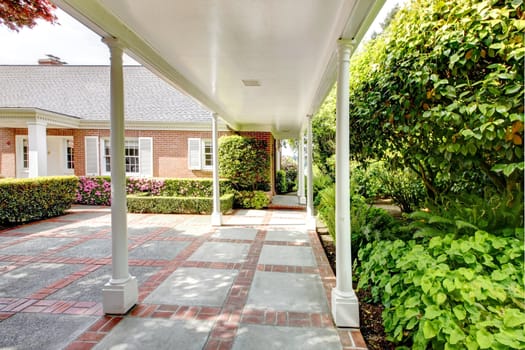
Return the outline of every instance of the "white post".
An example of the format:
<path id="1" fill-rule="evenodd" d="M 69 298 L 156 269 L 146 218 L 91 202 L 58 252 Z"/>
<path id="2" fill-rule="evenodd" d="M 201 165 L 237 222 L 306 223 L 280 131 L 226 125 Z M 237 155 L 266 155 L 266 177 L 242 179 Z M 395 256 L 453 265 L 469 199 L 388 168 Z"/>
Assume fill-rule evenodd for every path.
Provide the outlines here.
<path id="1" fill-rule="evenodd" d="M 307 202 L 307 229 L 312 230 L 316 230 L 316 222 L 314 213 L 313 198 L 313 152 L 312 123 L 312 115 L 308 115 L 307 118 L 308 122 L 307 123 Z"/>
<path id="2" fill-rule="evenodd" d="M 47 142 L 46 129 L 47 123 L 42 121 L 27 122 L 28 129 L 29 167 L 29 171 L 28 175 L 30 178 L 47 175 Z"/>
<path id="3" fill-rule="evenodd" d="M 350 172 L 349 163 L 350 159 L 349 144 L 349 70 L 350 52 L 353 47 L 350 41 L 340 40 L 338 44 L 338 69 L 336 115 L 336 207 L 335 211 L 336 245 L 336 287 L 332 289 L 332 312 L 335 323 L 338 327 L 359 327 L 359 310 L 358 301 L 352 286 L 351 232 L 350 217 Z"/>
<path id="4" fill-rule="evenodd" d="M 217 124 L 218 120 L 218 115 L 215 113 L 213 113 L 212 118 L 212 147 L 213 169 L 213 210 L 212 214 L 211 221 L 212 226 L 222 226 L 222 216 L 220 206 L 220 198 L 219 175 L 218 148 L 218 128 Z"/>
<path id="5" fill-rule="evenodd" d="M 126 186 L 124 138 L 124 89 L 122 61 L 123 50 L 116 38 L 104 38 L 103 42 L 107 44 L 111 54 L 110 82 L 111 104 L 111 130 L 110 134 L 111 156 L 111 219 L 112 241 L 112 276 L 110 280 L 103 288 L 103 309 L 106 314 L 124 314 L 132 308 L 138 301 L 138 286 L 136 278 L 129 274 L 128 263 L 128 244 L 127 221 Z"/>
<path id="6" fill-rule="evenodd" d="M 298 160 L 297 164 L 298 170 L 298 191 L 297 195 L 298 195 L 299 204 L 306 204 L 306 201 L 304 185 L 304 136 L 302 131 L 299 137 L 298 150 Z"/>

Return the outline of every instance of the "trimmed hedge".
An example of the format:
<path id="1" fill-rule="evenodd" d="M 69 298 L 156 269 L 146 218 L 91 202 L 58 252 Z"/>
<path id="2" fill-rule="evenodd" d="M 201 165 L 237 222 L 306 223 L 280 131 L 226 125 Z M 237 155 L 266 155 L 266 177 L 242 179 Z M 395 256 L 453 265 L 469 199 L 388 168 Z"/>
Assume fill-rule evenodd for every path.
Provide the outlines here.
<path id="1" fill-rule="evenodd" d="M 21 223 L 61 215 L 74 204 L 76 192 L 78 187 L 78 178 L 74 176 L 58 176 L 54 177 L 43 177 L 27 179 L 4 179 L 0 180 L 0 224 L 6 224 Z"/>
<path id="2" fill-rule="evenodd" d="M 152 196 L 130 195 L 127 198 L 127 203 L 128 211 L 132 213 L 150 213 L 173 214 L 211 214 L 213 207 L 213 199 L 209 197 L 184 197 L 162 196 Z M 231 193 L 220 196 L 220 206 L 223 213 L 230 211 L 233 206 L 234 195 Z"/>
<path id="3" fill-rule="evenodd" d="M 164 180 L 164 185 L 160 192 L 161 196 L 190 197 L 213 197 L 213 179 L 184 179 L 168 178 Z M 219 179 L 220 189 L 220 194 L 221 196 L 228 193 L 232 193 L 232 184 L 230 180 L 226 179 Z"/>

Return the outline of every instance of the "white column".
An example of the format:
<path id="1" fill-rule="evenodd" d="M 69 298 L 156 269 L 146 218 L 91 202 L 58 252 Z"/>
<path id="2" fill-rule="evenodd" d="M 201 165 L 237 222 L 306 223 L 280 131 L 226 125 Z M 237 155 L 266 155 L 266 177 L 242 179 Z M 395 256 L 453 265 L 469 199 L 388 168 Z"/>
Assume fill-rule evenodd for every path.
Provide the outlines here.
<path id="1" fill-rule="evenodd" d="M 308 115 L 307 118 L 307 202 L 306 200 L 307 208 L 307 229 L 312 230 L 316 230 L 316 222 L 314 213 L 313 196 L 313 152 L 312 123 L 312 115 Z"/>
<path id="2" fill-rule="evenodd" d="M 299 137 L 298 150 L 298 164 L 297 162 L 298 170 L 298 191 L 297 195 L 298 195 L 299 204 L 306 204 L 306 200 L 304 184 L 304 136 L 302 131 Z"/>
<path id="3" fill-rule="evenodd" d="M 217 125 L 218 119 L 218 115 L 215 113 L 213 113 L 212 118 L 212 147 L 213 169 L 213 210 L 212 214 L 211 221 L 212 226 L 222 226 L 222 216 L 220 206 L 220 198 L 219 175 L 218 148 L 218 129 Z"/>
<path id="4" fill-rule="evenodd" d="M 349 70 L 350 52 L 353 47 L 349 41 L 340 40 L 338 44 L 338 69 L 336 115 L 336 207 L 335 211 L 336 245 L 336 286 L 332 291 L 332 312 L 335 323 L 339 327 L 359 327 L 359 310 L 358 301 L 352 286 L 350 205 L 350 176 L 349 163 L 350 159 L 349 144 Z"/>
<path id="5" fill-rule="evenodd" d="M 111 130 L 110 134 L 111 156 L 111 193 L 112 197 L 111 206 L 112 254 L 112 276 L 110 280 L 103 288 L 103 309 L 106 314 L 124 314 L 138 302 L 138 286 L 136 278 L 129 274 L 128 263 L 128 244 L 127 221 L 126 186 L 124 140 L 124 89 L 122 59 L 123 50 L 117 39 L 104 37 L 103 41 L 108 45 L 111 55 L 110 81 L 111 105 Z"/>
<path id="6" fill-rule="evenodd" d="M 275 172 L 281 170 L 282 150 L 282 144 L 280 139 L 276 139 L 274 140 L 275 150 Z"/>
<path id="7" fill-rule="evenodd" d="M 47 176 L 47 142 L 46 129 L 47 123 L 42 121 L 27 122 L 28 129 L 29 165 L 29 171 L 28 176 L 30 177 Z"/>

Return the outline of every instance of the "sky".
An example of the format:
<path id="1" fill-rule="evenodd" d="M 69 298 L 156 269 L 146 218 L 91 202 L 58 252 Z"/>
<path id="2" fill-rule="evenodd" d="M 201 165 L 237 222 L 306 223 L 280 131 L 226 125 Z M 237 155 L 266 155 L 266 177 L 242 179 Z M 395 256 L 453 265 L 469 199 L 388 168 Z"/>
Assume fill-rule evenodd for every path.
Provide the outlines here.
<path id="1" fill-rule="evenodd" d="M 41 21 L 33 28 L 23 28 L 18 32 L 9 30 L 4 26 L 0 26 L 0 64 L 7 65 L 28 65 L 37 64 L 39 58 L 46 58 L 46 54 L 51 54 L 72 65 L 109 65 L 109 48 L 101 42 L 101 37 L 88 29 L 82 24 L 59 9 L 56 13 L 59 24 L 54 25 Z M 384 17 L 396 3 L 404 2 L 406 0 L 387 0 L 376 21 L 369 32 L 377 31 Z M 136 64 L 138 63 L 124 54 L 124 64 Z"/>

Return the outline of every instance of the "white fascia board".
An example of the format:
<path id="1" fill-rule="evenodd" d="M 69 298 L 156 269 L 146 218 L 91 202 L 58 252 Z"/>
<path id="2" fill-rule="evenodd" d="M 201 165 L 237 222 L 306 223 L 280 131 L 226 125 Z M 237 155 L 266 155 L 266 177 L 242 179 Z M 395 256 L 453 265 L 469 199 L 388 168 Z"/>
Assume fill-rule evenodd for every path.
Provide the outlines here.
<path id="1" fill-rule="evenodd" d="M 163 130 L 186 131 L 211 131 L 211 120 L 210 123 L 172 122 L 171 123 L 165 122 L 139 121 L 125 121 L 125 130 Z M 110 121 L 81 120 L 79 127 L 81 129 L 110 129 Z M 227 127 L 224 123 L 220 123 L 218 127 L 219 131 L 228 131 Z"/>
<path id="2" fill-rule="evenodd" d="M 78 128 L 80 120 L 77 118 L 49 111 L 36 108 L 0 108 L 0 118 L 2 125 L 9 125 L 12 127 L 19 127 L 23 128 L 27 127 L 27 122 L 36 121 L 41 121 L 46 122 L 48 128 L 70 128 L 74 129 Z"/>

